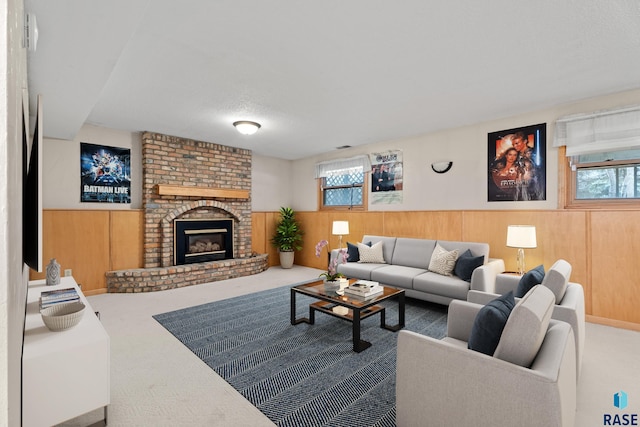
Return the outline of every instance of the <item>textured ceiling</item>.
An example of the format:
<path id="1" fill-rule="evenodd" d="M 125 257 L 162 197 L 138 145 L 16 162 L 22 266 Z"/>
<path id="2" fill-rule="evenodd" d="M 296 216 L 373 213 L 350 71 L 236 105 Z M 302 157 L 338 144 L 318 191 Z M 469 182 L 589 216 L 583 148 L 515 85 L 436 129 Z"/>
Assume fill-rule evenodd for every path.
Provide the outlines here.
<path id="1" fill-rule="evenodd" d="M 542 109 L 554 105 L 640 87 L 640 2 L 636 0 L 505 0 L 479 1 L 299 0 L 69 0 L 61 1 L 25 0 L 25 10 L 36 15 L 39 31 L 37 50 L 28 54 L 29 86 L 32 106 L 37 94 L 43 95 L 45 136 L 71 140 L 84 123 L 131 131 L 151 131 L 250 149 L 259 154 L 287 159 L 296 159 L 327 152 L 344 145 L 353 146 L 417 135 Z M 230 123 L 242 119 L 259 121 L 263 127 L 253 136 L 239 135 Z"/>

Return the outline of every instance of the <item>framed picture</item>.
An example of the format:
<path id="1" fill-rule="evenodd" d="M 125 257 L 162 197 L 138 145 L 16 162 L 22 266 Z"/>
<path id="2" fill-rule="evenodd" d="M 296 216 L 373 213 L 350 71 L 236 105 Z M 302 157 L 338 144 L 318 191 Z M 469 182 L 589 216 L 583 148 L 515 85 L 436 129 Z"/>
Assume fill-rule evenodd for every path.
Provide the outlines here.
<path id="1" fill-rule="evenodd" d="M 546 200 L 546 123 L 488 133 L 488 201 L 521 201 Z"/>
<path id="2" fill-rule="evenodd" d="M 81 175 L 80 179 L 81 185 L 80 192 L 81 202 L 114 203 L 131 203 L 130 158 L 130 149 L 99 145 L 81 142 L 80 149 Z"/>

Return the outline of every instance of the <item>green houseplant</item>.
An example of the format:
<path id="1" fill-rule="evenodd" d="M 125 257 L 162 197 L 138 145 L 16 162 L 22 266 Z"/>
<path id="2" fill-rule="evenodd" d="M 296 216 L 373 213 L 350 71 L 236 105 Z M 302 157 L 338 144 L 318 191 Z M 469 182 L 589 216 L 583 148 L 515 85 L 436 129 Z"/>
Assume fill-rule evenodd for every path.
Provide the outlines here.
<path id="1" fill-rule="evenodd" d="M 288 207 L 280 207 L 280 218 L 276 226 L 275 232 L 270 242 L 279 250 L 280 258 L 280 263 L 282 268 L 292 268 L 294 257 L 294 251 L 302 249 L 302 237 L 304 233 L 301 229 L 299 224 L 295 218 L 295 214 L 294 210 Z"/>

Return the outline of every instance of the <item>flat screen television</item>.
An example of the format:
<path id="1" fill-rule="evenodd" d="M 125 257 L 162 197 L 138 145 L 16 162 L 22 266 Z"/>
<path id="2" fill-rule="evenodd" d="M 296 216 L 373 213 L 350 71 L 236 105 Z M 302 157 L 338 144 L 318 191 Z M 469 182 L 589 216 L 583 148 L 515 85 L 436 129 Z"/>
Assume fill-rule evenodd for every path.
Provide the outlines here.
<path id="1" fill-rule="evenodd" d="M 37 108 L 32 143 L 28 144 L 29 127 L 27 123 L 28 115 L 23 108 L 23 261 L 33 270 L 37 272 L 43 272 L 43 248 L 42 227 L 43 223 L 42 202 L 42 148 L 43 133 L 42 100 L 39 94 L 37 100 Z"/>

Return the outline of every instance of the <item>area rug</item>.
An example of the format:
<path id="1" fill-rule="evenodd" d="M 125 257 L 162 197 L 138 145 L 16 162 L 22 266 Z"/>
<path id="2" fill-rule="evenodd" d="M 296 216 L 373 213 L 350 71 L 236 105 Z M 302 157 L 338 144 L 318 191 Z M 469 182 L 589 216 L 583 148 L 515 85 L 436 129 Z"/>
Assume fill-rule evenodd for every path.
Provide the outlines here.
<path id="1" fill-rule="evenodd" d="M 397 333 L 380 328 L 379 314 L 361 321 L 361 338 L 372 343 L 371 347 L 360 353 L 352 352 L 352 323 L 321 313 L 316 313 L 314 325 L 300 324 L 294 326 L 290 324 L 290 288 L 296 284 L 152 316 L 157 321 L 278 426 L 395 426 L 395 377 Z M 446 307 L 407 298 L 405 307 L 406 329 L 437 338 L 443 337 L 446 332 Z M 318 300 L 298 294 L 296 298 L 297 317 L 307 317 L 309 304 Z M 387 301 L 386 320 L 388 324 L 398 323 L 397 301 Z"/>

